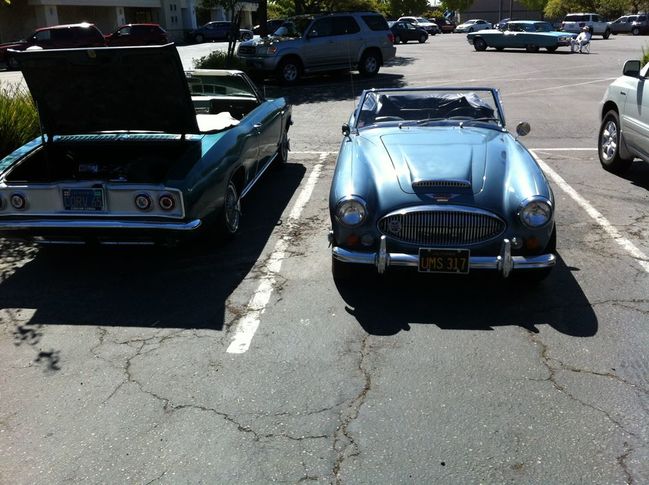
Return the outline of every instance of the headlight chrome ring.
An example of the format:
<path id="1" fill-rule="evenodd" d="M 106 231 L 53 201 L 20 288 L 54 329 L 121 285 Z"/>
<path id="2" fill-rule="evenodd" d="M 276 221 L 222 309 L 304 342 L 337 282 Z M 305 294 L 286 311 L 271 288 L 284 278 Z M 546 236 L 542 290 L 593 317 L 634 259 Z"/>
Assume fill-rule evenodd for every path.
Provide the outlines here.
<path id="1" fill-rule="evenodd" d="M 520 205 L 517 214 L 522 224 L 529 228 L 536 229 L 540 228 L 546 225 L 552 218 L 553 209 L 551 201 L 545 197 L 541 196 L 533 196 L 523 201 Z"/>
<path id="2" fill-rule="evenodd" d="M 361 198 L 357 196 L 347 196 L 340 200 L 336 206 L 335 215 L 338 222 L 343 225 L 349 227 L 355 227 L 361 225 L 366 220 L 367 214 L 367 209 L 366 202 Z"/>

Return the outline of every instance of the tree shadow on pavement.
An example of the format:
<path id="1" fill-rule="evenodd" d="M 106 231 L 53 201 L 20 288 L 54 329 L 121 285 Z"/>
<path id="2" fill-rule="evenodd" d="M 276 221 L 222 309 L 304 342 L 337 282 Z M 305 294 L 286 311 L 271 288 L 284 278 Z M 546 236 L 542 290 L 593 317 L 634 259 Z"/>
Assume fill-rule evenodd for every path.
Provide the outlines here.
<path id="1" fill-rule="evenodd" d="M 597 334 L 598 324 L 595 313 L 571 272 L 575 270 L 566 266 L 559 255 L 557 265 L 547 279 L 538 285 L 530 285 L 514 279 L 504 281 L 496 274 L 485 272 L 462 276 L 426 275 L 404 270 L 379 277 L 373 267 L 367 271 L 362 269 L 354 280 L 336 281 L 336 287 L 347 304 L 346 309 L 368 334 L 388 336 L 409 330 L 411 324 L 433 324 L 443 329 L 454 330 L 491 330 L 499 326 L 519 326 L 536 333 L 538 325 L 549 325 L 564 334 L 577 337 L 589 337 Z"/>

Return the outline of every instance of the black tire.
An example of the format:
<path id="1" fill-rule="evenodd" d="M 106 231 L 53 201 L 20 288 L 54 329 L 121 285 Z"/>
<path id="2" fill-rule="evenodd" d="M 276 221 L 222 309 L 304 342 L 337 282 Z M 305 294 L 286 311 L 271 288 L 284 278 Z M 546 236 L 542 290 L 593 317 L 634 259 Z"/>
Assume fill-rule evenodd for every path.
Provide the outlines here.
<path id="1" fill-rule="evenodd" d="M 535 53 L 539 51 L 539 46 L 534 44 L 530 44 L 526 46 L 526 51 L 528 52 Z"/>
<path id="2" fill-rule="evenodd" d="M 608 29 L 604 32 L 603 37 L 603 39 L 607 39 L 609 38 L 611 33 L 609 29 Z"/>
<path id="3" fill-rule="evenodd" d="M 468 31 L 469 33 L 474 32 L 474 28 L 472 27 L 468 29 Z"/>
<path id="4" fill-rule="evenodd" d="M 558 47 L 557 46 L 553 46 L 551 47 L 546 47 L 547 52 L 552 53 L 556 52 Z"/>
<path id="5" fill-rule="evenodd" d="M 302 67 L 300 62 L 295 57 L 290 57 L 282 60 L 279 65 L 277 69 L 277 76 L 282 83 L 286 85 L 292 85 L 296 84 L 299 80 L 301 76 Z"/>
<path id="6" fill-rule="evenodd" d="M 394 43 L 395 45 L 401 43 L 402 41 L 399 35 L 395 35 L 394 39 Z M 403 41 L 404 43 L 406 42 L 404 41 Z"/>
<path id="7" fill-rule="evenodd" d="M 478 37 L 474 39 L 474 47 L 476 51 L 484 51 L 487 49 L 487 45 L 486 41 L 482 38 Z"/>
<path id="8" fill-rule="evenodd" d="M 372 77 L 378 74 L 380 68 L 381 62 L 379 55 L 373 50 L 369 50 L 364 53 L 361 58 L 359 65 L 359 71 L 362 77 Z"/>
<path id="9" fill-rule="evenodd" d="M 425 43 L 427 39 L 427 36 L 422 34 L 419 38 L 419 40 L 418 38 L 419 43 Z"/>
<path id="10" fill-rule="evenodd" d="M 496 47 L 496 50 L 499 51 L 503 51 L 504 49 L 504 47 Z"/>
<path id="11" fill-rule="evenodd" d="M 194 39 L 196 43 L 203 43 L 204 41 L 204 36 L 202 34 L 199 34 L 195 35 Z"/>
<path id="12" fill-rule="evenodd" d="M 231 239 L 239 232 L 241 213 L 241 202 L 238 190 L 234 182 L 230 180 L 227 186 L 223 208 L 218 218 L 216 228 L 220 235 L 226 239 Z"/>
<path id="13" fill-rule="evenodd" d="M 280 141 L 278 147 L 277 155 L 275 159 L 275 164 L 277 168 L 284 167 L 288 160 L 288 153 L 290 149 L 290 145 L 288 135 L 288 127 L 284 131 Z"/>
<path id="14" fill-rule="evenodd" d="M 363 270 L 368 268 L 362 267 L 365 265 L 359 265 L 351 263 L 346 263 L 336 260 L 332 255 L 332 275 L 334 280 L 341 281 L 348 281 L 365 275 L 364 274 Z"/>
<path id="15" fill-rule="evenodd" d="M 11 56 L 8 56 L 6 61 L 8 70 L 18 70 L 19 68 L 18 62 L 15 57 Z"/>
<path id="16" fill-rule="evenodd" d="M 612 173 L 619 174 L 623 173 L 628 170 L 633 160 L 622 158 L 620 154 L 621 133 L 620 128 L 619 115 L 615 110 L 610 110 L 604 117 L 599 131 L 598 142 L 598 153 L 601 165 L 606 170 Z"/>
<path id="17" fill-rule="evenodd" d="M 632 35 L 636 36 L 640 34 L 640 32 L 639 28 L 635 27 L 631 30 Z"/>

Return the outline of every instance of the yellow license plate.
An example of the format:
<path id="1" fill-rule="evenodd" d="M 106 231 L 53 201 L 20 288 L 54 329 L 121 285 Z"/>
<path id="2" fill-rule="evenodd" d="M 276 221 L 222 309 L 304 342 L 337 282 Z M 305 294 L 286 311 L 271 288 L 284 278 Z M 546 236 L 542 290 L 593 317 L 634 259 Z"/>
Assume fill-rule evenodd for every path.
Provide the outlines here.
<path id="1" fill-rule="evenodd" d="M 469 273 L 469 269 L 470 251 L 466 249 L 439 249 L 419 248 L 419 263 L 418 268 L 419 272 L 432 273 L 450 273 L 465 274 Z"/>

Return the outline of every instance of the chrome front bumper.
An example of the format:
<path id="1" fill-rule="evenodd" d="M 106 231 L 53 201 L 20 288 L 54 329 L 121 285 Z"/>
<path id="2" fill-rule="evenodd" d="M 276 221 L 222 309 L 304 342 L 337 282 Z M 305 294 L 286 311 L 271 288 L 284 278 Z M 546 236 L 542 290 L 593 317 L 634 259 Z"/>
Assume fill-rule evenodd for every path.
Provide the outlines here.
<path id="1" fill-rule="evenodd" d="M 546 254 L 535 256 L 511 256 L 511 242 L 507 239 L 503 239 L 499 256 L 470 256 L 470 270 L 496 270 L 501 273 L 503 277 L 507 277 L 512 270 L 529 269 L 539 269 L 553 267 L 556 263 L 556 256 L 552 254 Z M 381 275 L 390 266 L 412 267 L 419 268 L 419 254 L 389 253 L 387 249 L 386 235 L 381 237 L 379 252 L 370 252 L 352 251 L 334 246 L 332 252 L 334 258 L 340 262 L 349 263 L 374 265 Z"/>

